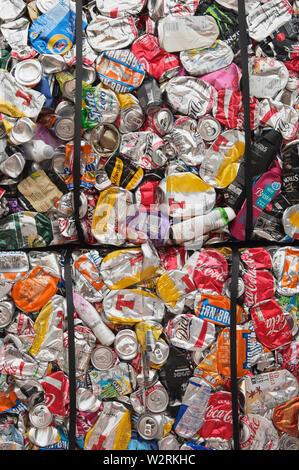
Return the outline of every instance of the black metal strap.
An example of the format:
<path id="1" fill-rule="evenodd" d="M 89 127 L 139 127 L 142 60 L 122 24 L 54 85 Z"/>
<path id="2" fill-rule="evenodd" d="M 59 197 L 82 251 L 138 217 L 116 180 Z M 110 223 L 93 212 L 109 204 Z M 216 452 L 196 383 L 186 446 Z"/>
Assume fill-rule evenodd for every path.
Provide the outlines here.
<path id="1" fill-rule="evenodd" d="M 238 0 L 238 13 L 239 29 L 240 33 L 239 40 L 241 56 L 242 80 L 242 89 L 243 101 L 244 119 L 245 141 L 245 153 L 244 157 L 245 169 L 245 192 L 247 204 L 246 213 L 246 240 L 250 240 L 252 235 L 253 227 L 253 215 L 252 192 L 252 177 L 250 153 L 251 141 L 250 103 L 249 77 L 248 64 L 248 39 L 245 6 L 245 0 Z"/>
<path id="2" fill-rule="evenodd" d="M 230 317 L 230 357 L 231 379 L 232 408 L 233 436 L 234 450 L 239 450 L 239 430 L 238 407 L 238 390 L 237 367 L 237 339 L 236 330 L 237 322 L 236 315 L 238 292 L 239 261 L 240 261 L 238 248 L 233 247 L 232 252 L 232 268 L 230 290 L 231 288 Z"/>
<path id="3" fill-rule="evenodd" d="M 67 307 L 68 333 L 68 353 L 69 375 L 69 398 L 70 402 L 69 413 L 69 450 L 75 450 L 76 422 L 76 375 L 75 352 L 74 322 L 73 286 L 72 285 L 72 249 L 67 249 L 65 256 L 64 273 L 65 287 Z"/>
<path id="4" fill-rule="evenodd" d="M 74 143 L 73 166 L 73 176 L 74 210 L 74 215 L 76 228 L 80 243 L 84 243 L 84 236 L 79 214 L 81 201 L 80 200 L 80 188 L 81 174 L 80 170 L 81 150 L 81 119 L 82 97 L 82 75 L 83 71 L 82 66 L 82 41 L 83 37 L 82 28 L 82 0 L 76 0 L 76 82 L 75 105 L 75 128 Z"/>

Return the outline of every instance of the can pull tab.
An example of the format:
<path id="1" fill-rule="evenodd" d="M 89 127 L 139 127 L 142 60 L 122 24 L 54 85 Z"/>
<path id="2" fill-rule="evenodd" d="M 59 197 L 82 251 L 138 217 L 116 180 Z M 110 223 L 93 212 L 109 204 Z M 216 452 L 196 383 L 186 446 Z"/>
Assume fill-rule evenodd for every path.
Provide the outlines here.
<path id="1" fill-rule="evenodd" d="M 25 106 L 29 106 L 32 99 L 32 96 L 29 94 L 27 94 L 20 90 L 17 90 L 16 95 L 16 97 L 20 97 L 20 98 L 24 99 L 23 105 L 24 104 Z"/>

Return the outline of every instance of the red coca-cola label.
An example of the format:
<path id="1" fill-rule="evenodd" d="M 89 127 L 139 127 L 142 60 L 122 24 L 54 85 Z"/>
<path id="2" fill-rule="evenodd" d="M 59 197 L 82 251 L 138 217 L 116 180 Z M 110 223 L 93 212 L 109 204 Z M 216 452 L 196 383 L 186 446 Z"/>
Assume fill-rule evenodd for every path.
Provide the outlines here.
<path id="1" fill-rule="evenodd" d="M 266 249 L 261 247 L 256 247 L 258 248 L 252 248 L 245 250 L 241 253 L 241 258 L 244 263 L 249 267 L 255 267 L 255 269 L 271 269 L 272 267 L 272 262 L 270 254 Z"/>
<path id="2" fill-rule="evenodd" d="M 178 57 L 174 54 L 170 54 L 160 47 L 159 43 L 158 38 L 153 35 L 149 34 L 145 34 L 138 39 L 132 46 L 131 51 L 137 58 L 148 73 L 158 80 L 167 71 L 175 68 L 180 66 L 180 62 Z"/>
<path id="3" fill-rule="evenodd" d="M 243 277 L 245 290 L 244 293 L 244 304 L 247 306 L 252 306 L 260 302 L 273 297 L 275 292 L 274 281 L 274 277 L 270 272 L 265 270 L 261 270 L 249 269 L 247 273 L 245 273 Z"/>
<path id="4" fill-rule="evenodd" d="M 263 248 L 253 248 L 244 251 L 241 255 L 241 259 L 246 266 L 246 272 L 243 277 L 245 290 L 244 295 L 244 304 L 247 306 L 253 306 L 260 302 L 273 297 L 275 292 L 273 275 L 265 269 L 271 269 L 272 265 L 270 254 Z"/>
<path id="5" fill-rule="evenodd" d="M 225 126 L 231 129 L 235 128 L 238 129 L 244 129 L 244 114 L 242 92 L 234 91 L 226 89 L 218 90 L 216 103 L 213 109 L 213 114 L 215 118 Z M 258 119 L 259 101 L 254 97 L 250 97 L 250 121 L 252 129 L 256 128 L 258 123 Z"/>
<path id="6" fill-rule="evenodd" d="M 99 416 L 100 411 L 102 410 L 103 406 L 101 406 L 101 408 L 96 412 L 88 412 L 78 411 L 77 409 L 76 418 L 76 436 L 85 436 L 89 430 L 93 427 L 97 420 Z"/>
<path id="7" fill-rule="evenodd" d="M 44 389 L 45 397 L 45 402 L 48 408 L 53 415 L 59 416 L 64 418 L 68 415 L 69 399 L 69 381 L 67 377 L 60 370 L 46 377 L 41 383 Z"/>
<path id="8" fill-rule="evenodd" d="M 264 346 L 271 350 L 274 350 L 281 346 L 288 344 L 292 341 L 292 333 L 283 310 L 274 298 L 272 298 L 261 303 L 255 307 L 251 308 L 251 317 L 257 338 Z"/>
<path id="9" fill-rule="evenodd" d="M 223 285 L 228 276 L 228 264 L 223 254 L 216 250 L 205 250 L 197 255 L 196 266 L 193 268 L 191 259 L 190 266 L 187 266 L 188 273 L 192 277 L 195 284 L 198 289 L 210 290 L 221 295 L 223 291 Z"/>
<path id="10" fill-rule="evenodd" d="M 200 436 L 204 438 L 220 438 L 226 440 L 231 439 L 233 434 L 232 413 L 232 402 L 231 393 L 227 392 L 217 392 L 210 396 L 210 397 L 206 411 L 203 425 L 199 431 Z"/>

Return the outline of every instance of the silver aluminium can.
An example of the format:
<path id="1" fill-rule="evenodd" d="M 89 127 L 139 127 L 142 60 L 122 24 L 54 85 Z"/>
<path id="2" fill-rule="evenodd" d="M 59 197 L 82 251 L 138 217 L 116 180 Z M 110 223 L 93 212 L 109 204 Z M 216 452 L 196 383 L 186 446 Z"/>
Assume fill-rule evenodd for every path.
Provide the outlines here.
<path id="1" fill-rule="evenodd" d="M 160 340 L 157 340 L 155 344 L 154 350 L 149 353 L 150 362 L 156 365 L 162 365 L 167 359 L 169 355 L 169 348 L 168 344 L 164 341 Z"/>
<path id="2" fill-rule="evenodd" d="M 221 127 L 220 123 L 216 119 L 211 116 L 205 116 L 200 119 L 199 118 L 197 129 L 198 133 L 200 134 L 204 141 L 211 142 L 215 140 L 219 135 L 221 132 Z"/>
<path id="3" fill-rule="evenodd" d="M 91 355 L 91 362 L 94 367 L 99 370 L 106 370 L 112 368 L 117 362 L 117 357 L 114 351 L 110 347 L 106 346 L 97 346 L 92 350 Z"/>
<path id="4" fill-rule="evenodd" d="M 74 121 L 72 118 L 68 117 L 59 117 L 55 120 L 54 127 L 54 131 L 56 136 L 60 139 L 65 141 L 69 141 L 73 139 L 74 135 Z"/>
<path id="5" fill-rule="evenodd" d="M 286 434 L 283 434 L 279 442 L 279 449 L 282 450 L 293 450 L 291 451 L 299 450 L 299 438 L 297 437 Z"/>
<path id="6" fill-rule="evenodd" d="M 120 135 L 118 130 L 116 126 L 110 123 L 106 123 L 104 124 L 100 124 L 94 127 L 91 132 L 90 137 L 91 144 L 94 151 L 101 156 L 106 158 L 112 156 L 117 150 L 119 146 L 120 142 Z"/>
<path id="7" fill-rule="evenodd" d="M 136 335 L 134 331 L 129 329 L 125 329 L 118 332 L 116 336 L 114 341 L 114 345 L 115 351 L 119 358 L 126 361 L 132 360 L 136 357 L 138 344 Z"/>
<path id="8" fill-rule="evenodd" d="M 146 391 L 146 407 L 150 412 L 155 413 L 160 413 L 166 410 L 169 402 L 169 397 L 167 391 L 163 385 L 159 383 L 154 384 L 149 390 Z"/>
<path id="9" fill-rule="evenodd" d="M 162 415 L 157 414 L 145 413 L 139 419 L 137 423 L 137 430 L 141 437 L 146 440 L 159 439 L 163 436 L 163 420 Z"/>
<path id="10" fill-rule="evenodd" d="M 5 300 L 1 300 L 3 301 L 0 301 L 0 328 L 4 328 L 8 326 L 11 322 L 13 318 L 15 310 L 14 305 L 13 303 Z"/>
<path id="11" fill-rule="evenodd" d="M 35 405 L 29 410 L 29 419 L 32 425 L 36 428 L 44 428 L 50 425 L 53 419 L 53 415 L 52 414 L 49 410 L 45 403 L 39 403 Z"/>

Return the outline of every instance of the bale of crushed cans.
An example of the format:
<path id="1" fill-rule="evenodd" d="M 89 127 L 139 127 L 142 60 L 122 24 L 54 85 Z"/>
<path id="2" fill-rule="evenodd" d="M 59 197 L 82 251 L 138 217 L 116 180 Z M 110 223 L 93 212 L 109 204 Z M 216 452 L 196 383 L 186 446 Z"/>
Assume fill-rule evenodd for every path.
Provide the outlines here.
<path id="1" fill-rule="evenodd" d="M 80 450 L 123 450 L 128 449 L 169 450 L 232 449 L 233 428 L 230 359 L 230 289 L 232 256 L 230 247 L 187 250 L 181 247 L 155 248 L 147 242 L 140 247 L 110 250 L 104 253 L 97 249 L 75 249 L 72 254 L 72 275 L 75 316 L 74 324 L 76 377 L 76 444 Z M 1 293 L 0 384 L 0 449 L 68 449 L 69 395 L 67 309 L 65 295 L 64 252 L 33 250 L 27 253 L 23 251 L 0 252 Z M 299 248 L 287 247 L 261 247 L 240 249 L 240 265 L 236 314 L 238 399 L 240 448 L 244 450 L 292 450 L 298 447 L 298 416 L 299 408 L 298 385 L 298 306 L 299 284 L 298 280 Z"/>
<path id="2" fill-rule="evenodd" d="M 232 450 L 233 446 L 230 334 L 232 257 L 230 242 L 246 242 L 246 218 L 247 214 L 243 90 L 237 0 L 97 0 L 84 3 L 82 14 L 82 44 L 76 44 L 76 3 L 72 0 L 8 0 L 0 13 L 0 246 L 0 360 L 0 450 L 68 449 L 70 404 L 69 391 L 68 322 L 63 245 L 72 246 L 72 276 L 75 319 L 76 409 L 76 448 L 91 450 Z M 299 238 L 298 91 L 298 61 L 299 1 L 249 0 L 245 1 L 248 36 L 251 144 L 250 153 L 254 247 L 241 248 L 237 306 L 237 363 L 240 448 L 246 450 L 299 449 L 298 347 L 299 248 L 291 244 Z M 82 88 L 79 215 L 85 247 L 78 234 L 74 190 L 75 143 L 76 75 L 76 50 L 82 46 Z"/>

